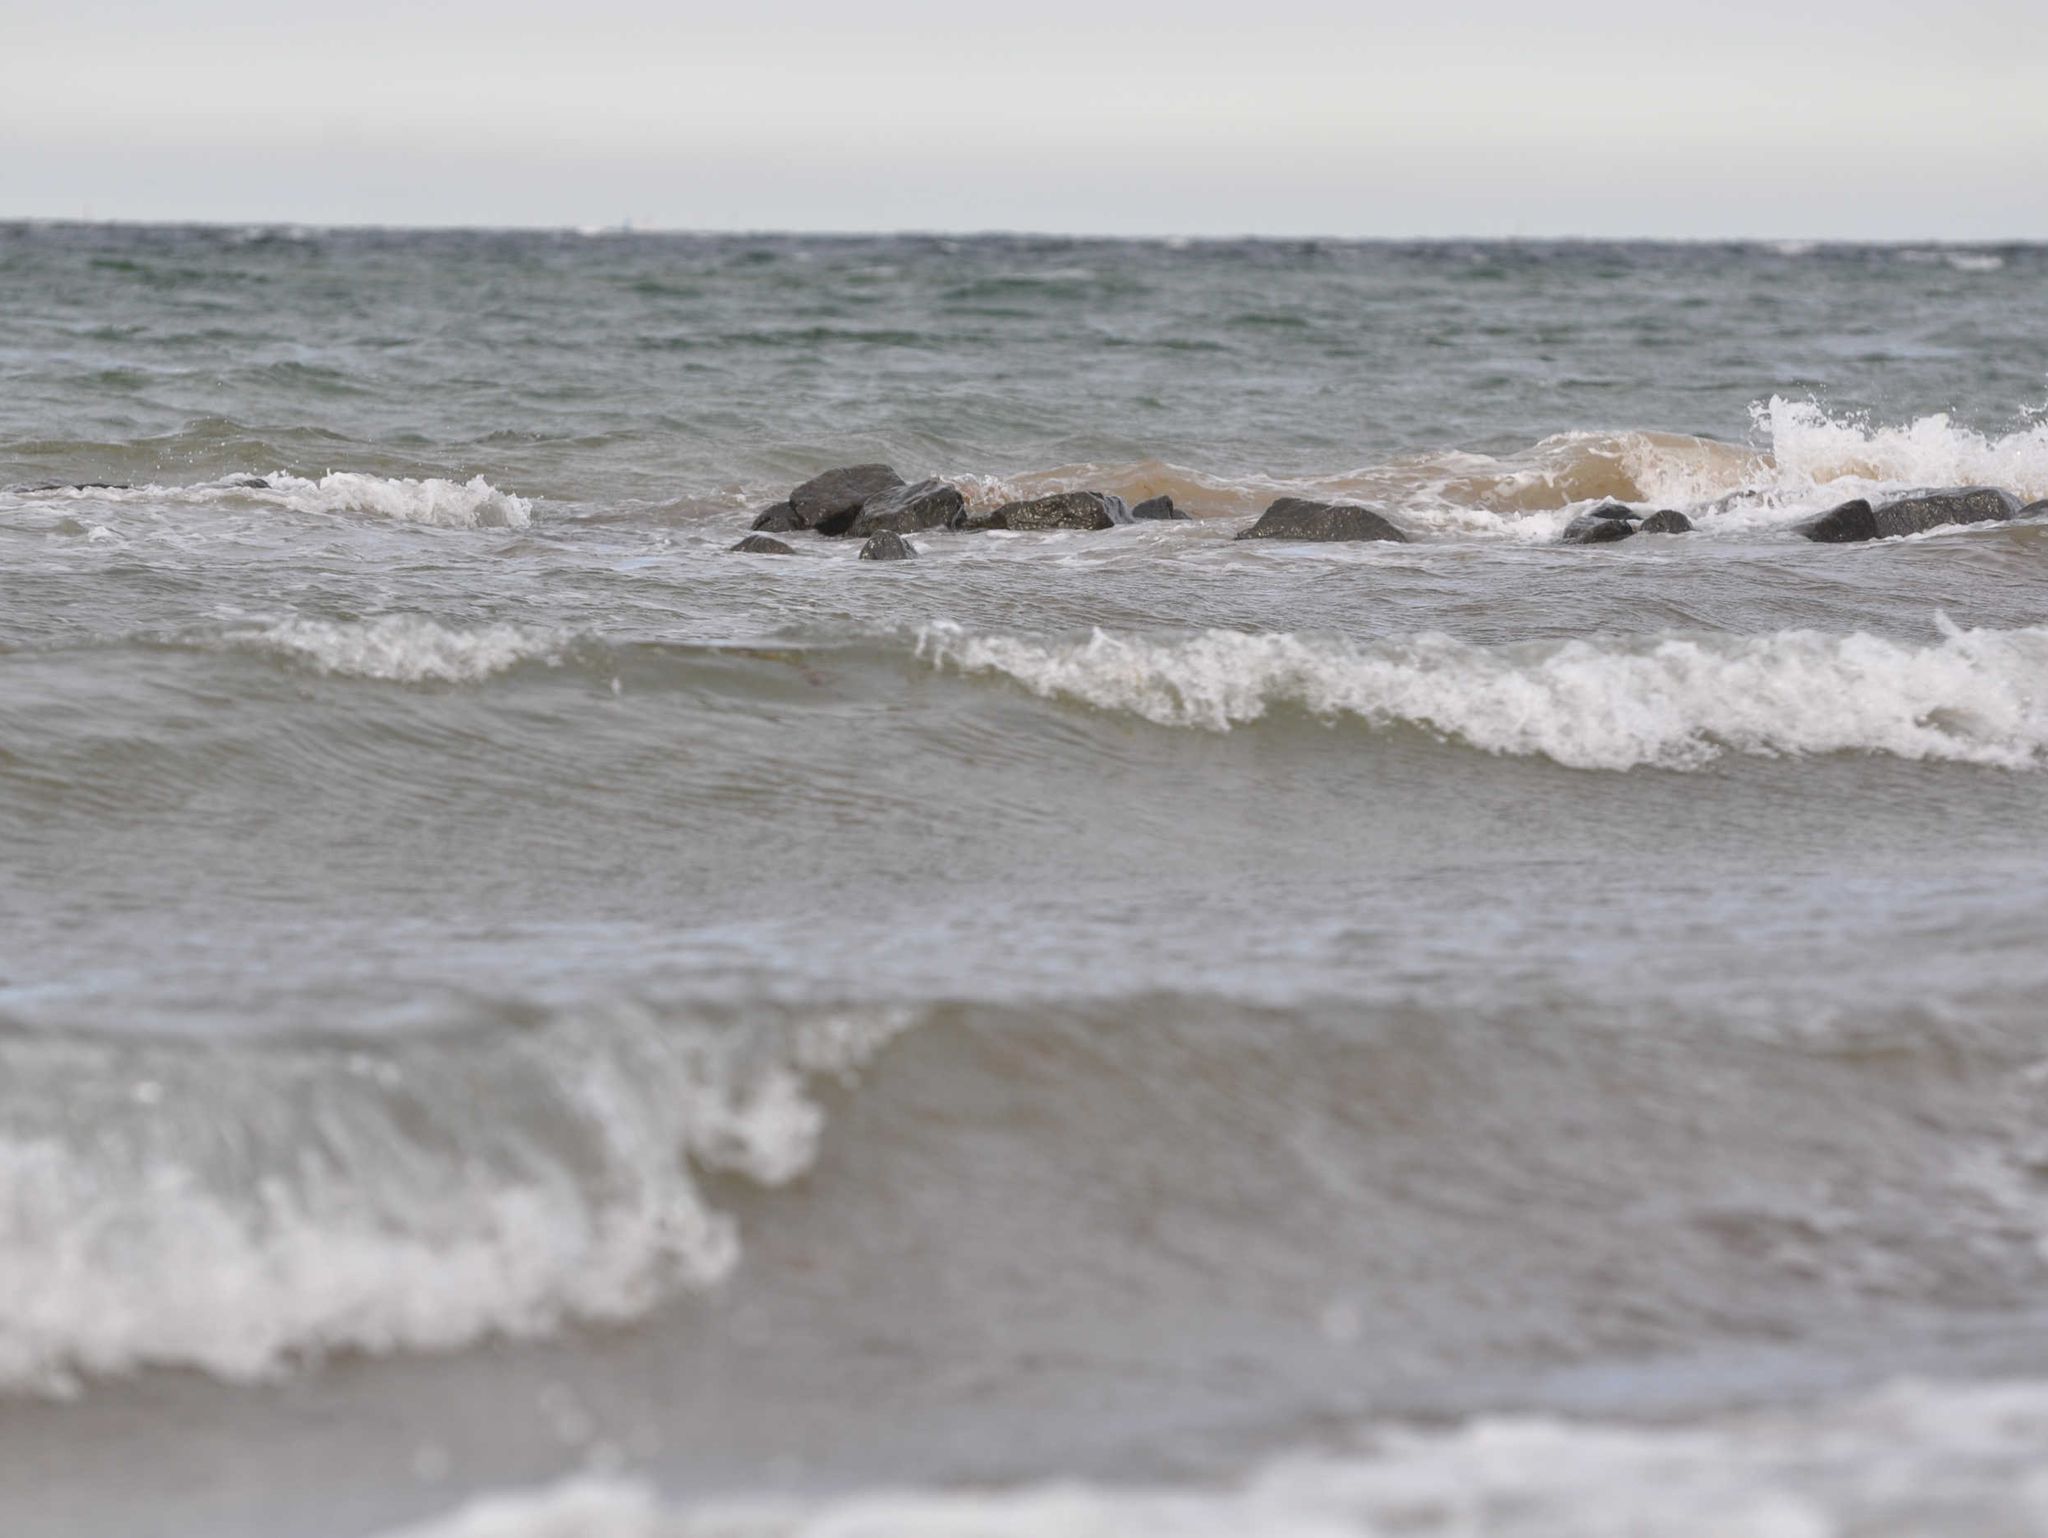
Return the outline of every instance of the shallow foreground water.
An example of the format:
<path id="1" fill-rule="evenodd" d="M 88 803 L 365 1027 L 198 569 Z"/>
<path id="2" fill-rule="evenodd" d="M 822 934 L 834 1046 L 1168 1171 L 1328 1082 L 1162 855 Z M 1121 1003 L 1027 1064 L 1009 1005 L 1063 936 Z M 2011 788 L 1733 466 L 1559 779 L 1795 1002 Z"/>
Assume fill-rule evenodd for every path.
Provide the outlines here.
<path id="1" fill-rule="evenodd" d="M 2048 523 L 2022 521 L 1856 546 L 1810 544 L 1791 525 L 1846 498 L 1973 483 L 2048 498 L 2048 250 L 740 239 L 0 226 L 0 1531 L 71 1538 L 655 1538 L 659 1535 L 2023 1534 L 2048 1524 Z M 820 469 L 872 459 L 960 485 L 973 507 L 1069 487 L 1172 497 L 1194 518 L 1087 533 L 922 533 L 896 566 L 805 533 L 785 559 L 728 554 L 754 512 Z M 1282 493 L 1371 501 L 1411 543 L 1301 546 L 1231 538 Z M 1687 512 L 1697 532 L 1564 547 L 1569 520 L 1605 499 Z"/>

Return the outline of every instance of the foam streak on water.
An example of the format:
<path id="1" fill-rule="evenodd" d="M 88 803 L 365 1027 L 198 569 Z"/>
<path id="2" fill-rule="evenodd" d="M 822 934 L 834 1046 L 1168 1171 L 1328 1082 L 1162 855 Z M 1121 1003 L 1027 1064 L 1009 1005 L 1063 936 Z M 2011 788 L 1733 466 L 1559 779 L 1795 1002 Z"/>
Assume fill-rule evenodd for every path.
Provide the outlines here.
<path id="1" fill-rule="evenodd" d="M 1079 1483 L 1000 1491 L 899 1491 L 805 1504 L 671 1505 L 637 1483 L 586 1477 L 540 1492 L 495 1495 L 387 1538 L 1159 1538 L 1556 1538 L 1562 1534 L 1626 1534 L 1633 1538 L 1913 1538 L 1930 1533 L 2026 1533 L 2048 1524 L 2048 1384 L 2026 1383 L 1986 1390 L 1909 1382 L 1849 1403 L 1654 1429 L 1536 1419 L 1486 1419 L 1453 1433 L 1382 1432 L 1360 1454 L 1301 1456 L 1272 1463 L 1238 1484 L 1214 1489 L 1115 1488 Z"/>

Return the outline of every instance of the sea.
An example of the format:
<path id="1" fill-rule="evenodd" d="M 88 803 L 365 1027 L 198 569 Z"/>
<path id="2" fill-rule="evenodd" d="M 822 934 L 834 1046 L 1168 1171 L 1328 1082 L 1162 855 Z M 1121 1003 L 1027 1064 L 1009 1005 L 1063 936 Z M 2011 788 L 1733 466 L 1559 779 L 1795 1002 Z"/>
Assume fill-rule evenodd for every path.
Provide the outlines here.
<path id="1" fill-rule="evenodd" d="M 2048 1533 L 2048 521 L 2024 519 L 1851 545 L 1809 542 L 1793 526 L 1842 501 L 1972 484 L 2048 499 L 2048 247 L 1176 241 L 0 224 L 0 1531 L 16 1538 L 1978 1538 Z M 805 531 L 782 558 L 731 552 L 755 514 L 819 471 L 866 462 L 952 483 L 973 509 L 1074 488 L 1172 500 L 1189 518 L 1087 531 L 921 531 L 897 564 Z M 1233 538 L 1281 495 L 1370 504 L 1409 542 L 1310 544 Z M 1693 533 L 1561 544 L 1570 520 L 1604 502 L 1685 512 Z"/>

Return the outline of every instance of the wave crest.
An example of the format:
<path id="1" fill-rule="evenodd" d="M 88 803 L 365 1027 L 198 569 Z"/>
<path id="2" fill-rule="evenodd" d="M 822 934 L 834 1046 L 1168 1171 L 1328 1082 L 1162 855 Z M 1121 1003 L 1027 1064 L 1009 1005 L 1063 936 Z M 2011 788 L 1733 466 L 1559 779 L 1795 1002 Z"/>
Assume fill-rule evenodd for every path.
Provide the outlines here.
<path id="1" fill-rule="evenodd" d="M 1945 412 L 1922 416 L 1900 426 L 1874 425 L 1863 418 L 1831 416 L 1816 403 L 1773 397 L 1751 409 L 1757 428 L 1771 439 L 1778 490 L 1794 494 L 1844 482 L 1898 489 L 1987 484 L 2016 493 L 2024 502 L 2048 496 L 2048 421 L 2001 436 L 1992 436 L 1956 425 Z"/>
<path id="2" fill-rule="evenodd" d="M 359 622 L 338 622 L 293 618 L 256 631 L 232 633 L 224 641 L 231 647 L 271 654 L 305 665 L 325 674 L 402 683 L 475 683 L 527 661 L 558 662 L 572 637 L 557 629 L 496 624 L 472 630 L 453 629 L 422 617 L 400 615 Z"/>
<path id="3" fill-rule="evenodd" d="M 481 1046 L 472 1034 L 403 1047 L 204 1048 L 31 1037 L 5 1043 L 7 1135 L 0 1139 L 0 1389 L 66 1393 L 81 1379 L 152 1366 L 187 1366 L 242 1382 L 336 1351 L 454 1350 L 492 1335 L 534 1338 L 568 1321 L 632 1318 L 675 1290 L 711 1286 L 731 1271 L 741 1251 L 733 1221 L 705 1198 L 697 1175 L 716 1170 L 774 1187 L 809 1168 L 824 1121 L 808 1079 L 852 1070 L 911 1021 L 897 1011 L 831 1013 L 758 1029 L 682 1025 L 626 1008 L 533 1028 L 502 1020 Z M 124 1098 L 83 1135 L 74 1113 L 81 1083 Z"/>
<path id="4" fill-rule="evenodd" d="M 1668 1426 L 1581 1422 L 1527 1415 L 1480 1418 L 1451 1430 L 1380 1429 L 1355 1450 L 1276 1459 L 1230 1485 L 1147 1488 L 1076 1482 L 1011 1489 L 862 1491 L 832 1497 L 669 1505 L 639 1481 L 585 1476 L 537 1491 L 483 1496 L 453 1514 L 386 1538 L 1062 1538 L 1367 1538 L 1398 1533 L 1415 1538 L 1552 1538 L 1561 1533 L 1641 1534 L 1649 1538 L 1815 1538 L 1849 1532 L 2036 1532 L 2048 1502 L 2040 1470 L 2048 1449 L 2048 1383 L 1933 1385 L 1907 1382 L 1837 1403 L 1720 1416 Z"/>
<path id="5" fill-rule="evenodd" d="M 531 520 L 531 503 L 526 499 L 497 489 L 479 475 L 461 483 L 437 478 L 390 478 L 351 472 L 332 472 L 313 481 L 279 473 L 268 477 L 274 493 L 296 511 L 337 514 L 368 513 L 397 520 L 454 528 L 527 527 Z"/>
<path id="6" fill-rule="evenodd" d="M 1187 638 L 1157 639 L 1096 630 L 1085 639 L 1061 642 L 969 633 L 951 624 L 928 625 L 917 638 L 917 654 L 936 668 L 1008 677 L 1036 694 L 1126 712 L 1163 726 L 1229 730 L 1287 704 L 1327 719 L 1350 717 L 1376 728 L 1411 726 L 1499 755 L 1543 755 L 1569 767 L 1616 770 L 1645 766 L 1694 770 L 1727 751 L 1766 756 L 1859 752 L 2012 768 L 2033 767 L 2048 750 L 2048 698 L 2038 688 L 2048 666 L 2048 627 L 1966 631 L 1943 621 L 1939 640 L 1919 646 L 1868 635 L 1789 630 L 1753 637 L 1709 635 L 1587 640 L 1484 647 L 1438 635 L 1379 642 L 1211 630 Z"/>

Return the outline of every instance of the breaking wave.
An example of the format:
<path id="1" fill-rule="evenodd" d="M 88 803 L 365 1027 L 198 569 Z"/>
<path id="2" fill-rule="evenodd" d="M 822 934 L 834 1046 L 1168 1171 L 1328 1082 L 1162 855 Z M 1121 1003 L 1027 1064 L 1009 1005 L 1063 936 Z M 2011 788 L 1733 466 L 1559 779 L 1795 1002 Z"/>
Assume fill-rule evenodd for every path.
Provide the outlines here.
<path id="1" fill-rule="evenodd" d="M 454 528 L 525 527 L 531 522 L 531 503 L 526 499 L 496 489 L 480 475 L 461 483 L 440 479 L 390 478 L 336 471 L 313 481 L 280 474 L 269 477 L 273 491 L 297 511 L 324 513 L 369 513 L 397 520 Z"/>
<path id="2" fill-rule="evenodd" d="M 1941 618 L 1939 639 L 1919 646 L 1869 635 L 1786 630 L 1755 637 L 1711 635 L 1552 641 L 1489 648 L 1440 635 L 1379 642 L 1214 630 L 1162 640 L 1097 630 L 1084 639 L 1063 641 L 974 634 L 942 622 L 919 632 L 917 654 L 938 669 L 1006 677 L 1039 695 L 1132 714 L 1159 725 L 1225 731 L 1288 705 L 1325 719 L 1352 718 L 1376 728 L 1411 726 L 1498 755 L 1542 755 L 1573 768 L 1621 770 L 1642 766 L 1695 770 L 1725 752 L 1770 756 L 1857 752 L 2019 769 L 2034 767 L 2048 751 L 2048 627 L 1966 631 Z"/>
<path id="3" fill-rule="evenodd" d="M 527 661 L 557 661 L 572 638 L 563 630 L 496 624 L 471 630 L 453 629 L 420 616 L 389 616 L 369 621 L 335 622 L 294 618 L 254 631 L 232 633 L 224 639 L 227 646 L 279 656 L 326 674 L 402 683 L 475 683 Z"/>
<path id="4" fill-rule="evenodd" d="M 1280 1458 L 1223 1487 L 1124 1487 L 1078 1482 L 984 1491 L 892 1490 L 822 1498 L 670 1505 L 637 1481 L 589 1476 L 534 1492 L 486 1495 L 448 1516 L 386 1538 L 1154 1538 L 1472 1538 L 1553 1538 L 1560 1534 L 1630 1534 L 1650 1538 L 1833 1538 L 1837 1535 L 2039 1531 L 2048 1517 L 2048 1383 L 1947 1385 L 1906 1382 L 1844 1402 L 1649 1427 L 1527 1416 L 1484 1418 L 1447 1431 L 1379 1430 L 1352 1452 Z"/>
<path id="5" fill-rule="evenodd" d="M 1924 416 L 1900 426 L 1882 426 L 1855 417 L 1833 418 L 1815 403 L 1774 397 L 1752 409 L 1758 427 L 1772 442 L 1778 488 L 1789 492 L 1853 482 L 1858 486 L 1912 488 L 1984 484 L 2002 487 L 2027 500 L 2048 497 L 2048 420 L 2002 436 L 1992 436 L 1957 425 L 1945 412 Z"/>
<path id="6" fill-rule="evenodd" d="M 454 1350 L 489 1336 L 539 1337 L 567 1321 L 631 1318 L 677 1290 L 711 1285 L 729 1273 L 740 1253 L 735 1224 L 706 1198 L 698 1177 L 712 1171 L 779 1186 L 810 1167 L 824 1119 L 806 1087 L 812 1075 L 850 1072 L 911 1021 L 902 1011 L 846 1011 L 745 1028 L 669 1022 L 636 1008 L 530 1026 L 502 1019 L 482 1044 L 471 1031 L 394 1046 L 208 1047 L 28 1035 L 4 1042 L 6 1133 L 0 1140 L 0 1390 L 66 1393 L 82 1379 L 152 1366 L 188 1366 L 240 1382 L 336 1351 Z M 66 1112 L 87 1082 L 111 1104 L 86 1121 Z"/>
<path id="7" fill-rule="evenodd" d="M 531 523 L 532 504 L 528 499 L 499 490 L 480 475 L 463 482 L 437 478 L 388 477 L 338 470 L 313 479 L 277 472 L 262 476 L 240 475 L 184 486 L 155 485 L 53 487 L 30 493 L 117 504 L 136 503 L 141 505 L 243 503 L 267 504 L 303 513 L 327 515 L 370 515 L 392 520 L 449 528 L 523 528 Z"/>

